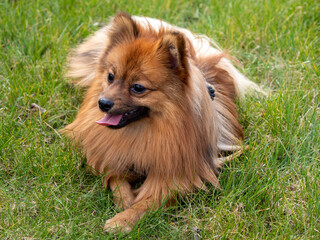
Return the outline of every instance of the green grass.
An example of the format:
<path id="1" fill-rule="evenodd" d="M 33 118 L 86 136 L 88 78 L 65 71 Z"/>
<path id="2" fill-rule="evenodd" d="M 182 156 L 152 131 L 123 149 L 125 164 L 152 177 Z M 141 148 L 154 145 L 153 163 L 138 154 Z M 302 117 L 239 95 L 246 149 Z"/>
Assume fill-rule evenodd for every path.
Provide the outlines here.
<path id="1" fill-rule="evenodd" d="M 86 171 L 84 158 L 76 147 L 56 132 L 73 120 L 81 102 L 82 91 L 69 85 L 65 75 L 66 57 L 71 48 L 99 28 L 95 23 L 104 23 L 119 10 L 134 14 L 160 18 L 172 23 L 209 36 L 242 62 L 245 74 L 251 79 L 271 89 L 272 95 L 266 98 L 249 97 L 239 103 L 240 118 L 246 135 L 245 143 L 251 147 L 243 155 L 226 166 L 220 176 L 223 191 L 198 192 L 184 199 L 175 207 L 159 210 L 146 216 L 129 235 L 118 234 L 119 239 L 129 237 L 136 239 L 213 239 L 217 238 L 228 239 L 320 239 L 320 81 L 320 2 L 315 0 L 263 1 L 244 0 L 226 1 L 171 1 L 163 0 L 119 2 L 98 0 L 88 1 L 59 0 L 54 1 L 0 1 L 0 192 L 0 239 L 42 239 L 49 238 L 86 239 L 115 238 L 110 234 L 102 234 L 103 222 L 120 210 L 114 208 L 111 191 L 103 189 L 100 178 L 92 175 Z M 30 110 L 30 103 L 35 103 L 46 109 L 45 113 Z"/>

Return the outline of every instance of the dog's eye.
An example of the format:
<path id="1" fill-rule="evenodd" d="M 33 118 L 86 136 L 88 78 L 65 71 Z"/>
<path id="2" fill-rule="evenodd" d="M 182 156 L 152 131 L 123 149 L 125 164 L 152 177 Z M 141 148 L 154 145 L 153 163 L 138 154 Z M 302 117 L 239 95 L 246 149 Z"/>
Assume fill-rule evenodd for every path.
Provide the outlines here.
<path id="1" fill-rule="evenodd" d="M 144 93 L 146 90 L 147 89 L 143 86 L 139 84 L 136 84 L 132 85 L 130 89 L 135 93 L 140 94 Z"/>
<path id="2" fill-rule="evenodd" d="M 114 79 L 114 75 L 111 73 L 109 73 L 108 76 L 108 81 L 109 83 L 113 83 Z"/>

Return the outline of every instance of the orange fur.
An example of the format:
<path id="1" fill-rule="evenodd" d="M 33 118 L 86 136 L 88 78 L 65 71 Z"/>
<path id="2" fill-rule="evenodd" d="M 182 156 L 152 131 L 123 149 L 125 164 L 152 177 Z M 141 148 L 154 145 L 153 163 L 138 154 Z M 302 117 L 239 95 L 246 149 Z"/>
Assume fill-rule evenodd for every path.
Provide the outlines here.
<path id="1" fill-rule="evenodd" d="M 242 129 L 237 119 L 236 107 L 234 101 L 236 94 L 234 80 L 227 71 L 216 66 L 225 55 L 221 54 L 202 58 L 196 55 L 191 43 L 182 32 L 169 30 L 164 27 L 157 31 L 152 28 L 140 25 L 127 14 L 120 13 L 111 22 L 105 30 L 101 30 L 79 47 L 70 59 L 71 76 L 77 77 L 80 85 L 88 87 L 83 104 L 75 120 L 62 130 L 65 134 L 80 143 L 86 155 L 88 164 L 100 173 L 105 173 L 105 186 L 109 185 L 114 192 L 115 202 L 126 209 L 107 222 L 105 228 L 111 231 L 118 227 L 129 232 L 131 228 L 148 209 L 159 207 L 164 201 L 172 199 L 177 194 L 185 194 L 197 188 L 205 189 L 205 181 L 219 188 L 217 175 L 219 145 L 238 146 L 243 136 Z M 149 107 L 149 116 L 141 119 L 119 129 L 113 129 L 99 125 L 95 122 L 104 115 L 98 108 L 97 101 L 101 96 L 113 100 L 115 104 L 111 112 L 125 112 L 136 106 Z M 138 96 L 129 92 L 130 86 L 135 83 L 143 84 L 149 90 Z M 211 101 L 206 84 L 212 85 L 216 91 L 215 100 Z M 138 189 L 133 189 L 131 183 L 144 176 L 145 180 Z M 115 81 L 111 84 L 106 81 L 109 72 L 115 75 Z"/>

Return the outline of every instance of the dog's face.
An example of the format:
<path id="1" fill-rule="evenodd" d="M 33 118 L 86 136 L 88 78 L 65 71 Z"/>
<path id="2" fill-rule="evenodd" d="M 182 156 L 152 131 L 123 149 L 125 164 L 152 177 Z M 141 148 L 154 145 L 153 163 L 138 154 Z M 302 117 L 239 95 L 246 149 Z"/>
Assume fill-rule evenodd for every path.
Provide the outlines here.
<path id="1" fill-rule="evenodd" d="M 99 77 L 102 87 L 102 91 L 99 96 L 98 103 L 100 110 L 106 113 L 105 117 L 98 121 L 98 124 L 105 125 L 111 128 L 122 128 L 133 122 L 138 120 L 155 116 L 163 113 L 172 107 L 173 102 L 183 100 L 183 92 L 186 82 L 187 70 L 184 61 L 185 52 L 184 39 L 179 35 L 174 33 L 164 35 L 160 39 L 148 38 L 143 36 L 139 37 L 130 36 L 133 22 L 120 22 L 124 25 L 121 33 L 122 39 L 115 33 L 111 38 L 110 46 L 101 60 Z M 128 34 L 124 41 L 123 36 L 124 32 Z"/>

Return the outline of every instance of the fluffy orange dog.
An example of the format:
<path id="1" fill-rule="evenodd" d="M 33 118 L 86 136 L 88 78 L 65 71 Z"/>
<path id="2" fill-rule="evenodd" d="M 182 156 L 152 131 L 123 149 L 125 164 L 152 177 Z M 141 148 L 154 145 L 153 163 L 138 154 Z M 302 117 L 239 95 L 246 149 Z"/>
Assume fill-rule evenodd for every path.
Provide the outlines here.
<path id="1" fill-rule="evenodd" d="M 199 188 L 205 189 L 204 181 L 218 187 L 217 170 L 223 163 L 218 157 L 219 152 L 239 150 L 243 133 L 237 117 L 235 98 L 249 88 L 258 89 L 257 85 L 247 79 L 236 70 L 223 53 L 213 47 L 207 37 L 194 35 L 189 31 L 155 19 L 131 16 L 122 12 L 114 17 L 108 25 L 97 32 L 76 49 L 70 59 L 69 75 L 77 80 L 78 85 L 88 87 L 83 104 L 74 122 L 64 128 L 65 134 L 80 143 L 87 157 L 87 163 L 100 173 L 105 175 L 105 186 L 109 186 L 114 193 L 114 202 L 125 210 L 106 222 L 105 229 L 110 232 L 120 227 L 123 231 L 130 231 L 146 211 L 159 207 L 163 202 L 174 199 L 176 194 L 182 195 Z M 133 189 L 133 183 L 140 179 L 145 179 L 139 188 Z"/>

